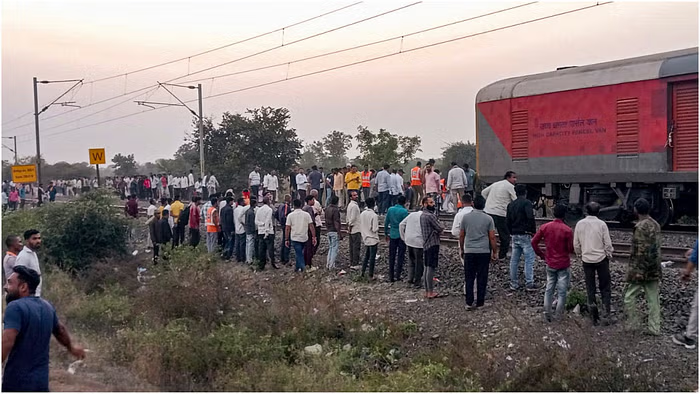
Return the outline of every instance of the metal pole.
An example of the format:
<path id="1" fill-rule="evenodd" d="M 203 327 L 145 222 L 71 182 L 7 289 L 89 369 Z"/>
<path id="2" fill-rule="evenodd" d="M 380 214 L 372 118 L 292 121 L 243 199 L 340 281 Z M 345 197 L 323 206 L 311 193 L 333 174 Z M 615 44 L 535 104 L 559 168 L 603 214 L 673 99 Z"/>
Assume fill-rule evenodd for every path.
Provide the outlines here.
<path id="1" fill-rule="evenodd" d="M 34 105 L 35 111 L 35 127 L 36 137 L 37 173 L 37 180 L 40 185 L 42 181 L 41 176 L 40 146 L 39 131 L 39 114 L 38 101 L 37 82 L 37 78 L 33 76 Z"/>
<path id="2" fill-rule="evenodd" d="M 198 83 L 197 87 L 198 91 L 199 111 L 199 136 L 200 158 L 200 169 L 201 177 L 203 180 L 205 175 L 204 166 L 204 156 L 203 133 L 204 135 L 203 128 L 203 114 L 202 85 Z"/>
<path id="3" fill-rule="evenodd" d="M 100 179 L 99 164 L 96 164 L 96 172 L 98 187 L 99 188 L 101 184 Z"/>
<path id="4" fill-rule="evenodd" d="M 14 145 L 15 161 L 15 165 L 19 164 L 18 163 L 18 159 L 17 142 L 17 136 L 13 136 L 14 141 Z"/>

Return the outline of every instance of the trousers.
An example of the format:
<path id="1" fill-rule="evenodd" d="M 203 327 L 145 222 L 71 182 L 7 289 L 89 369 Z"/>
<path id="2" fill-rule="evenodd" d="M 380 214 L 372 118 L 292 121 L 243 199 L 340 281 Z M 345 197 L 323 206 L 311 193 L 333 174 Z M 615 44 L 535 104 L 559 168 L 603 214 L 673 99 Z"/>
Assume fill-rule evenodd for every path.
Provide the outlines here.
<path id="1" fill-rule="evenodd" d="M 257 234 L 245 234 L 246 236 L 246 245 L 245 249 L 246 263 L 250 264 L 253 262 L 255 251 L 255 246 Z"/>
<path id="2" fill-rule="evenodd" d="M 305 270 L 305 263 L 303 251 L 305 246 L 306 242 L 291 241 L 291 245 L 294 249 L 295 255 L 295 271 L 302 272 Z"/>
<path id="3" fill-rule="evenodd" d="M 234 246 L 237 261 L 241 263 L 246 262 L 246 250 L 247 238 L 245 232 L 240 234 L 235 234 L 235 248 Z"/>
<path id="4" fill-rule="evenodd" d="M 587 303 L 592 317 L 594 321 L 598 321 L 598 311 L 596 299 L 596 274 L 598 278 L 598 286 L 600 290 L 604 312 L 605 315 L 609 314 L 611 301 L 611 286 L 609 266 L 609 261 L 607 257 L 598 263 L 583 263 L 587 294 Z"/>
<path id="5" fill-rule="evenodd" d="M 349 254 L 351 266 L 355 266 L 359 265 L 360 257 L 361 242 L 362 236 L 361 238 L 361 233 L 357 233 L 353 234 L 350 234 L 349 239 Z"/>
<path id="6" fill-rule="evenodd" d="M 423 257 L 423 248 L 414 248 L 409 246 L 408 249 L 409 262 L 408 269 L 409 283 L 413 284 L 416 286 L 420 287 L 422 283 L 421 279 L 422 279 L 424 270 Z"/>
<path id="7" fill-rule="evenodd" d="M 502 216 L 494 215 L 489 214 L 494 219 L 494 224 L 498 233 L 500 242 L 499 249 L 499 259 L 506 259 L 508 250 L 510 243 L 510 234 L 506 224 L 506 218 Z"/>
<path id="8" fill-rule="evenodd" d="M 190 246 L 195 247 L 199 246 L 200 238 L 200 229 L 196 228 L 189 228 L 189 230 Z"/>
<path id="9" fill-rule="evenodd" d="M 547 318 L 551 318 L 552 314 L 551 310 L 554 296 L 555 288 L 557 291 L 557 304 L 555 313 L 555 317 L 560 318 L 563 314 L 565 309 L 567 292 L 570 280 L 570 268 L 560 269 L 554 269 L 546 266 L 547 281 L 544 299 L 544 313 Z"/>
<path id="10" fill-rule="evenodd" d="M 535 253 L 531 243 L 532 236 L 528 235 L 512 235 L 512 254 L 510 262 L 510 276 L 511 286 L 514 288 L 518 288 L 518 269 L 521 255 L 524 255 L 525 265 L 525 276 L 526 284 L 530 285 L 534 284 L 534 275 L 533 270 L 535 259 Z"/>
<path id="11" fill-rule="evenodd" d="M 370 246 L 365 246 L 365 254 L 362 267 L 362 276 L 364 276 L 367 268 L 369 265 L 369 277 L 373 279 L 376 259 L 377 245 Z"/>
<path id="12" fill-rule="evenodd" d="M 637 296 L 642 290 L 646 298 L 648 310 L 648 324 L 649 332 L 655 335 L 661 335 L 661 314 L 659 292 L 659 280 L 639 282 L 627 283 L 624 299 L 625 308 L 630 328 L 637 328 L 639 324 L 639 317 L 637 307 Z"/>
<path id="13" fill-rule="evenodd" d="M 389 277 L 391 282 L 400 281 L 402 271 L 405 259 L 406 246 L 404 241 L 400 238 L 395 239 L 391 238 L 389 244 Z"/>
<path id="14" fill-rule="evenodd" d="M 259 268 L 264 270 L 268 257 L 271 263 L 274 267 L 275 262 L 274 255 L 274 246 L 275 234 L 258 234 L 258 252 Z"/>
<path id="15" fill-rule="evenodd" d="M 339 236 L 338 232 L 328 232 L 327 237 L 328 235 L 329 247 L 327 258 L 327 269 L 335 269 L 335 263 L 337 258 L 339 246 L 338 241 Z"/>
<path id="16" fill-rule="evenodd" d="M 206 244 L 208 253 L 214 253 L 218 240 L 218 232 L 207 232 L 206 239 Z"/>
<path id="17" fill-rule="evenodd" d="M 423 197 L 423 186 L 421 185 L 412 185 L 411 188 L 412 188 L 414 192 L 413 194 L 413 198 L 411 202 L 411 206 L 414 207 L 418 207 Z"/>
<path id="18" fill-rule="evenodd" d="M 485 298 L 487 286 L 490 257 L 490 253 L 466 253 L 464 257 L 466 292 L 465 298 L 466 304 L 470 306 L 474 305 L 474 284 L 476 281 L 476 293 L 477 291 L 476 304 L 477 307 L 483 306 Z"/>

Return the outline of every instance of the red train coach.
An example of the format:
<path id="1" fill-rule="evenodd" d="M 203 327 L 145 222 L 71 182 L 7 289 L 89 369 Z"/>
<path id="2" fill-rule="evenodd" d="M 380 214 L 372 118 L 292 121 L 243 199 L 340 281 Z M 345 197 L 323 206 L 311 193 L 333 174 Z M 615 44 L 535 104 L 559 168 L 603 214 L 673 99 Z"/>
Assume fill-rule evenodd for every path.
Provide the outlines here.
<path id="1" fill-rule="evenodd" d="M 490 183 L 501 179 L 508 170 L 516 171 L 519 182 L 529 185 L 529 197 L 534 201 L 548 199 L 569 204 L 570 219 L 582 216 L 582 207 L 590 200 L 601 203 L 601 219 L 631 221 L 633 202 L 642 196 L 652 202 L 652 215 L 663 225 L 683 215 L 697 216 L 698 156 L 698 48 L 693 48 L 646 56 L 579 67 L 568 67 L 545 73 L 507 79 L 493 83 L 480 90 L 476 99 L 477 171 L 483 181 Z"/>

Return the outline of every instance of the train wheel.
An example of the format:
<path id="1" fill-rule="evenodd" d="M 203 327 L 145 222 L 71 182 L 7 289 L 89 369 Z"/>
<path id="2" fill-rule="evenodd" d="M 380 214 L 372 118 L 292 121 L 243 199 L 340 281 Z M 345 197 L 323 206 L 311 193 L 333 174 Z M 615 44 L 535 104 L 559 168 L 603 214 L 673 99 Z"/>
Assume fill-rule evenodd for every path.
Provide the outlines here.
<path id="1" fill-rule="evenodd" d="M 660 203 L 659 203 L 652 207 L 652 211 L 650 212 L 650 216 L 659 223 L 660 226 L 662 227 L 670 223 L 673 216 L 673 211 L 667 199 L 660 199 Z"/>

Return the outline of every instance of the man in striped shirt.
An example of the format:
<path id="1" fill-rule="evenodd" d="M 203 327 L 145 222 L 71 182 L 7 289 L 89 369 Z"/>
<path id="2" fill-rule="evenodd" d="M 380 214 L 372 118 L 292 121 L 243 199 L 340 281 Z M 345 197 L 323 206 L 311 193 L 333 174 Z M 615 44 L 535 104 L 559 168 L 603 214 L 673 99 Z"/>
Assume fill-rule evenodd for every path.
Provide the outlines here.
<path id="1" fill-rule="evenodd" d="M 426 293 L 425 298 L 435 298 L 439 295 L 433 291 L 433 283 L 435 271 L 438 265 L 439 250 L 440 244 L 440 235 L 444 230 L 437 217 L 435 203 L 432 197 L 425 197 L 423 200 L 423 211 L 420 219 L 422 238 L 423 236 L 424 264 L 424 279 Z"/>

